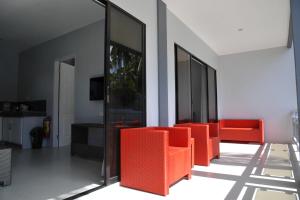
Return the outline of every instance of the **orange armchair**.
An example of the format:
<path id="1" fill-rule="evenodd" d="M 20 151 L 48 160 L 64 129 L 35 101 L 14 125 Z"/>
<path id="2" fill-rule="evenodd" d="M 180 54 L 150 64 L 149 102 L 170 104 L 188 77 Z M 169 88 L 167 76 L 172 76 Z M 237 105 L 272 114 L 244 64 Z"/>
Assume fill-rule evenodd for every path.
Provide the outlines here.
<path id="1" fill-rule="evenodd" d="M 120 183 L 122 186 L 162 195 L 167 195 L 169 192 L 169 187 L 177 181 L 184 177 L 191 179 L 191 130 L 188 128 L 166 128 L 154 127 L 152 128 L 144 128 L 122 129 L 121 134 L 121 179 Z"/>
<path id="2" fill-rule="evenodd" d="M 264 124 L 263 120 L 260 119 L 256 120 L 234 120 L 224 119 L 219 121 L 220 127 L 220 139 L 223 140 L 232 141 L 253 142 L 257 142 L 261 144 L 264 144 Z"/>
<path id="3" fill-rule="evenodd" d="M 219 158 L 220 154 L 220 150 L 219 143 L 220 145 L 219 132 L 219 128 L 218 123 L 186 123 L 184 124 L 178 124 L 174 126 L 177 127 L 190 127 L 191 129 L 191 135 L 193 139 L 194 137 L 195 143 L 194 161 L 196 165 L 202 165 L 207 166 L 210 164 L 210 160 L 214 158 Z"/>

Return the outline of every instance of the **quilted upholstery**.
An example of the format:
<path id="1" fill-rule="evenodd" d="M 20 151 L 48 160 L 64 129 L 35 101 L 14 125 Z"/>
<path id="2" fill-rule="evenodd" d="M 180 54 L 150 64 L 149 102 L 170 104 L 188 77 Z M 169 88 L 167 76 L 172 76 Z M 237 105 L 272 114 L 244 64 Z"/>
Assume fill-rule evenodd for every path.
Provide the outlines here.
<path id="1" fill-rule="evenodd" d="M 224 119 L 219 121 L 220 127 L 219 126 L 220 132 L 220 139 L 224 141 L 234 141 L 253 142 L 257 142 L 261 144 L 265 143 L 264 142 L 264 124 L 263 120 L 260 119 L 256 120 L 232 120 Z"/>
<path id="2" fill-rule="evenodd" d="M 121 131 L 121 179 L 120 183 L 122 186 L 162 195 L 166 195 L 170 192 L 168 187 L 184 177 L 191 179 L 191 163 L 192 165 L 191 156 L 191 130 L 188 128 L 167 128 L 153 127 L 151 128 L 145 128 L 123 129 Z"/>
<path id="3" fill-rule="evenodd" d="M 194 161 L 196 165 L 200 165 L 207 166 L 210 164 L 210 160 L 214 158 L 219 158 L 220 154 L 220 150 L 219 145 L 220 142 L 219 137 L 219 130 L 218 123 L 185 123 L 183 124 L 176 124 L 175 127 L 187 127 L 191 128 L 191 135 L 193 139 L 194 137 L 195 142 L 195 146 Z"/>

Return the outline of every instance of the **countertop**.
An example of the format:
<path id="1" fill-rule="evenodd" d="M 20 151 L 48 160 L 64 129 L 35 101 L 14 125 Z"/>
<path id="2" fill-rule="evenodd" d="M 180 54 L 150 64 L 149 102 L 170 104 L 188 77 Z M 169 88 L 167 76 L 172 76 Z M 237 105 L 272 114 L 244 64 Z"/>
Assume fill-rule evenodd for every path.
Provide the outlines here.
<path id="1" fill-rule="evenodd" d="M 47 116 L 46 112 L 36 111 L 0 111 L 0 117 L 38 117 Z"/>

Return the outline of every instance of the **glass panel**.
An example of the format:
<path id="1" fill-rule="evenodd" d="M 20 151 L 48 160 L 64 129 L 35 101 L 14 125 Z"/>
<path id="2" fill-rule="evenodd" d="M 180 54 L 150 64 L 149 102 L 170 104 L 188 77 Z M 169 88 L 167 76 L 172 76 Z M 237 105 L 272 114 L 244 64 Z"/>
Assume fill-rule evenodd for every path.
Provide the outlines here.
<path id="1" fill-rule="evenodd" d="M 145 99 L 145 73 L 143 32 L 144 26 L 136 20 L 114 7 L 110 7 L 109 20 L 110 33 L 109 50 L 108 48 L 109 57 L 108 64 L 106 67 L 106 82 L 107 90 L 106 113 L 106 122 L 107 150 L 107 168 L 109 168 L 109 172 L 107 172 L 107 178 L 117 178 L 119 175 L 119 164 L 120 139 L 119 134 L 121 128 L 136 127 L 145 126 L 146 122 Z"/>
<path id="2" fill-rule="evenodd" d="M 218 120 L 217 113 L 217 96 L 216 79 L 216 70 L 210 67 L 209 66 L 207 70 L 208 78 L 208 97 L 209 105 L 208 109 L 209 115 L 209 122 L 214 122 Z"/>
<path id="3" fill-rule="evenodd" d="M 206 66 L 194 59 L 192 59 L 191 64 L 192 91 L 192 112 L 193 122 L 206 122 L 208 121 L 207 116 L 208 116 L 207 109 L 207 81 Z"/>
<path id="4" fill-rule="evenodd" d="M 179 48 L 177 48 L 177 56 L 176 54 L 177 62 L 177 72 L 176 76 L 177 80 L 176 85 L 177 83 L 177 122 L 179 123 L 192 121 L 191 104 L 191 90 L 190 59 L 190 55 L 186 52 L 183 50 Z"/>

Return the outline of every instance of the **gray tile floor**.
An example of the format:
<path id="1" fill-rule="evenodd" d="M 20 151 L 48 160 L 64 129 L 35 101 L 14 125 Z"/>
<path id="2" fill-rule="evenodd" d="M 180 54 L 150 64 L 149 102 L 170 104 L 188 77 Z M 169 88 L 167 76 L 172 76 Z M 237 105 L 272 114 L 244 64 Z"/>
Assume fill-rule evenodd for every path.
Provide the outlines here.
<path id="1" fill-rule="evenodd" d="M 49 199 L 54 200 L 59 199 L 63 199 L 69 196 L 77 193 L 100 185 L 101 183 L 101 162 L 92 161 L 70 156 L 70 150 L 67 146 L 59 149 L 51 148 L 36 150 L 13 150 L 12 163 L 12 185 L 7 187 L 0 187 L 0 200 L 38 200 Z"/>

